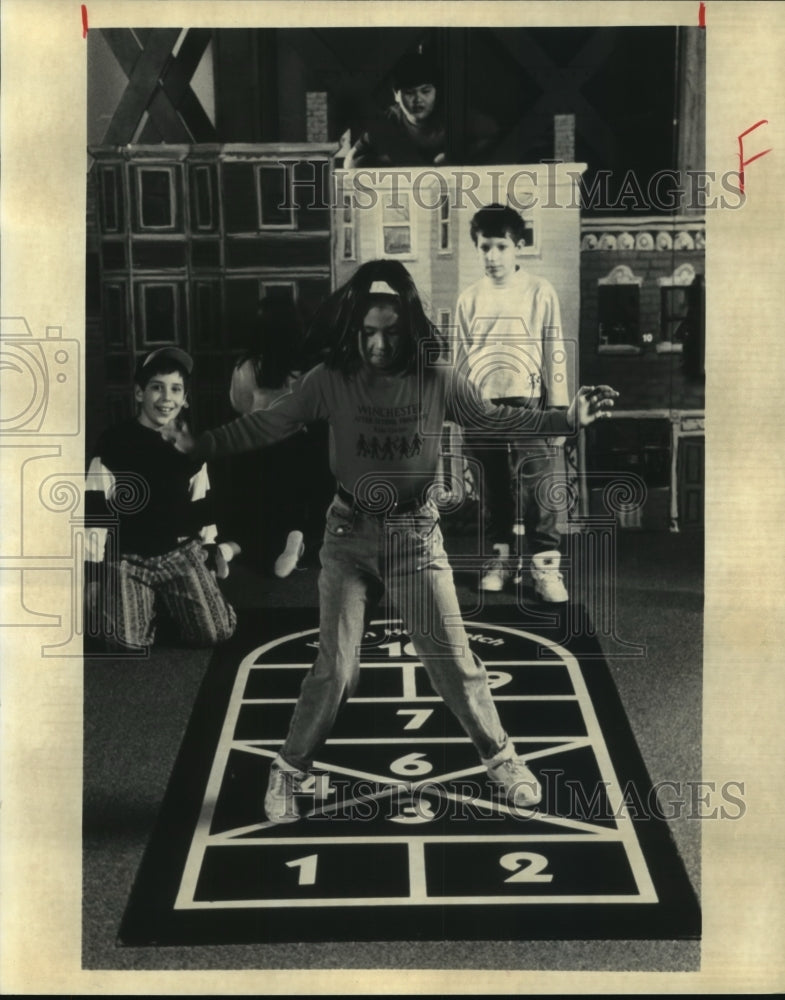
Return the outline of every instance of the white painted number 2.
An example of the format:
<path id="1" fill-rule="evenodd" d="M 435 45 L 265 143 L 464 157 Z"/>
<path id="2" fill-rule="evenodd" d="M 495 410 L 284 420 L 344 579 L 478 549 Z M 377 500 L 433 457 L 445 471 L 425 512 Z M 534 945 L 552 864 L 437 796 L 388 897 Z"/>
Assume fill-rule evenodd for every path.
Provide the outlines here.
<path id="1" fill-rule="evenodd" d="M 413 717 L 408 721 L 404 727 L 405 730 L 411 730 L 421 728 L 427 720 L 433 713 L 433 709 L 400 709 L 395 713 L 400 716 L 409 715 Z"/>
<path id="2" fill-rule="evenodd" d="M 545 872 L 548 861 L 546 857 L 540 854 L 532 852 L 517 852 L 503 855 L 499 862 L 503 868 L 514 873 L 504 881 L 508 883 L 531 882 L 552 882 L 553 874 Z"/>
<path id="3" fill-rule="evenodd" d="M 427 761 L 422 753 L 412 753 L 395 760 L 390 766 L 391 773 L 407 776 L 420 776 L 430 773 L 433 769 L 432 764 Z"/>
<path id="4" fill-rule="evenodd" d="M 298 885 L 314 885 L 316 882 L 316 875 L 318 854 L 315 854 L 288 862 L 285 865 L 290 868 L 299 868 Z"/>

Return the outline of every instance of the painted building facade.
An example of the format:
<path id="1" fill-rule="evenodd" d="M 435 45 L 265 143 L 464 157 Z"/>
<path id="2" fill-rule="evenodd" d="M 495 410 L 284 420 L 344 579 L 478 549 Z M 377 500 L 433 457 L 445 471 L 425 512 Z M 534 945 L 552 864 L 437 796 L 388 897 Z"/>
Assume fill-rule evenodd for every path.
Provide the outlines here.
<path id="1" fill-rule="evenodd" d="M 481 275 L 467 225 L 478 204 L 509 200 L 508 179 L 517 174 L 513 203 L 526 219 L 529 236 L 519 264 L 549 278 L 560 296 L 565 336 L 571 348 L 571 392 L 578 383 L 609 382 L 622 392 L 617 414 L 588 434 L 571 460 L 584 474 L 578 508 L 583 515 L 602 505 L 603 475 L 623 471 L 643 485 L 644 501 L 618 517 L 626 526 L 679 529 L 702 525 L 703 388 L 704 336 L 694 333 L 704 273 L 705 224 L 702 211 L 644 213 L 613 200 L 629 171 L 645 181 L 665 165 L 681 171 L 703 167 L 705 42 L 698 29 L 450 29 L 412 27 L 396 29 L 103 29 L 88 36 L 87 409 L 88 441 L 128 408 L 130 375 L 137 356 L 164 342 L 181 343 L 197 360 L 199 419 L 204 426 L 228 416 L 227 385 L 233 359 L 251 333 L 257 302 L 266 294 L 292 296 L 306 315 L 360 263 L 375 256 L 395 256 L 409 267 L 437 325 L 450 329 L 458 293 Z M 400 54 L 423 44 L 437 53 L 450 86 L 448 157 L 459 164 L 468 103 L 498 121 L 497 167 L 437 168 L 399 180 L 375 178 L 363 202 L 347 191 L 341 158 L 366 115 L 390 102 L 389 69 Z M 592 184 L 603 169 L 614 178 L 609 205 L 585 205 L 575 195 L 575 173 Z M 526 168 L 527 160 L 552 156 L 563 164 Z M 301 196 L 310 184 L 317 196 L 306 206 Z M 529 206 L 526 172 L 537 199 Z"/>

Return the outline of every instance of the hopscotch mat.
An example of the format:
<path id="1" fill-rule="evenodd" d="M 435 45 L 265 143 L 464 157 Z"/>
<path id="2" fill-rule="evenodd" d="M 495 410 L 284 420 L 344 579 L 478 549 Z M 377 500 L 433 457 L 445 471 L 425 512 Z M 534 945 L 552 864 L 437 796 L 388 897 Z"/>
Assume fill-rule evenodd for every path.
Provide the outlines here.
<path id="1" fill-rule="evenodd" d="M 700 908 L 657 800 L 602 653 L 589 625 L 575 630 L 577 607 L 561 608 L 531 630 L 514 607 L 496 607 L 466 625 L 472 647 L 484 661 L 503 725 L 543 786 L 543 801 L 534 809 L 514 809 L 500 799 L 464 732 L 438 696 L 396 620 L 373 620 L 364 637 L 359 685 L 314 764 L 325 798 L 301 797 L 301 821 L 278 826 L 267 822 L 262 805 L 270 763 L 282 744 L 301 683 L 318 650 L 317 612 L 309 609 L 284 609 L 244 615 L 234 639 L 215 653 L 192 716 L 154 832 L 140 868 L 119 934 L 120 945 L 379 940 L 676 939 L 700 937 Z"/>

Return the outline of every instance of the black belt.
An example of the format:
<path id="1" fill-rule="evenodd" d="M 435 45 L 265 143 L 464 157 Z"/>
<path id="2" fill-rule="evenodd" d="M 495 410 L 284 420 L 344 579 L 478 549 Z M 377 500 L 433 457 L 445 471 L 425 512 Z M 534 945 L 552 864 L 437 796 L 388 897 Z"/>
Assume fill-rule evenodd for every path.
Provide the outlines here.
<path id="1" fill-rule="evenodd" d="M 415 498 L 406 501 L 402 503 L 396 503 L 390 508 L 377 512 L 373 510 L 368 506 L 358 502 L 354 494 L 345 489 L 342 485 L 338 484 L 337 489 L 337 493 L 338 497 L 348 504 L 364 513 L 372 514 L 377 513 L 381 515 L 386 514 L 405 514 L 414 512 L 418 510 L 424 505 L 421 499 Z"/>

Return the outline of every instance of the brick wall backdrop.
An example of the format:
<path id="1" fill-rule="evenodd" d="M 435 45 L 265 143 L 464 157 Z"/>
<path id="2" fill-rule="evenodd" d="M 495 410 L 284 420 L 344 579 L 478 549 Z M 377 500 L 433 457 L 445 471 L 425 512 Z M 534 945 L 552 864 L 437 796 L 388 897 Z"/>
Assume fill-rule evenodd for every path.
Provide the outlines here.
<path id="1" fill-rule="evenodd" d="M 684 374 L 682 354 L 656 354 L 655 346 L 660 330 L 660 286 L 657 279 L 671 277 L 676 267 L 686 263 L 691 264 L 697 274 L 704 274 L 704 250 L 665 251 L 632 249 L 627 251 L 584 250 L 581 254 L 580 369 L 583 383 L 606 382 L 613 385 L 623 394 L 618 405 L 625 410 L 652 409 L 704 409 L 705 393 L 703 381 Z M 598 281 L 619 265 L 626 265 L 642 282 L 640 286 L 640 329 L 642 333 L 654 333 L 654 341 L 636 355 L 619 355 L 598 353 Z"/>

